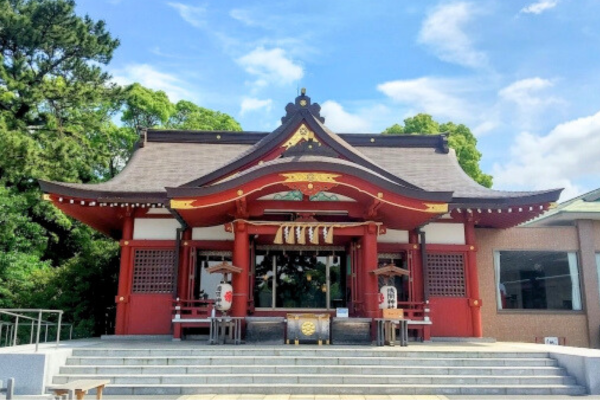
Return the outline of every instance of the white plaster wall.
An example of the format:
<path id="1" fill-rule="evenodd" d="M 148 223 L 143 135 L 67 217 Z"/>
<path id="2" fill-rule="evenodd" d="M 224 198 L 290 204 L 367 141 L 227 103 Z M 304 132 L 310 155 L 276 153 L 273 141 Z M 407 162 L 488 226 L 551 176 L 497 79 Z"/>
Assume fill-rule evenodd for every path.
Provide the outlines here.
<path id="1" fill-rule="evenodd" d="M 219 240 L 232 241 L 234 240 L 234 236 L 233 232 L 226 232 L 223 225 L 218 225 L 218 226 L 199 228 L 193 228 L 192 233 L 192 240 Z"/>
<path id="2" fill-rule="evenodd" d="M 136 218 L 134 221 L 134 225 L 133 240 L 176 240 L 176 229 L 182 227 L 176 219 L 164 219 L 160 218 L 148 219 Z"/>
<path id="3" fill-rule="evenodd" d="M 408 231 L 392 229 L 387 229 L 386 234 L 380 234 L 377 241 L 380 243 L 397 243 L 406 244 L 409 240 L 409 236 Z"/>
<path id="4" fill-rule="evenodd" d="M 465 245 L 465 238 L 464 225 L 455 223 L 432 223 L 425 226 L 423 230 L 426 234 L 426 242 L 429 244 L 446 244 Z"/>

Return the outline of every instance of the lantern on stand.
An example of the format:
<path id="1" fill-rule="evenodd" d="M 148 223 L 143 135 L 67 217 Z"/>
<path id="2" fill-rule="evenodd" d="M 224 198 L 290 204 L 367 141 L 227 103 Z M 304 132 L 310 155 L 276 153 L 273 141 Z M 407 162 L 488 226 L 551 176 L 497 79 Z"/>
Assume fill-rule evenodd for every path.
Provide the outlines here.
<path id="1" fill-rule="evenodd" d="M 233 300 L 233 290 L 232 286 L 228 281 L 228 274 L 233 273 L 238 273 L 242 272 L 242 268 L 237 267 L 230 264 L 226 261 L 221 262 L 223 263 L 207 268 L 207 272 L 212 273 L 222 273 L 223 275 L 222 282 L 217 287 L 215 295 L 216 298 L 215 303 L 215 309 L 222 312 L 225 315 L 231 308 Z"/>

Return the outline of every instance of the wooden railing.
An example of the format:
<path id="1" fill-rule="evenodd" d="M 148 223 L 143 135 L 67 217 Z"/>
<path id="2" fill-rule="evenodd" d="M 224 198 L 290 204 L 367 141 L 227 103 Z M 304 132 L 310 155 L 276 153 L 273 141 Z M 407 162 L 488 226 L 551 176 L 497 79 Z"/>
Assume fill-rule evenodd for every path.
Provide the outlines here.
<path id="1" fill-rule="evenodd" d="M 174 319 L 192 319 L 207 318 L 211 317 L 214 307 L 214 300 L 185 300 L 177 299 L 173 301 L 173 306 L 172 310 Z"/>
<path id="2" fill-rule="evenodd" d="M 429 305 L 424 302 L 398 302 L 398 308 L 403 308 L 405 317 L 412 320 L 429 320 Z"/>
<path id="3" fill-rule="evenodd" d="M 431 337 L 431 321 L 429 315 L 429 302 L 398 302 L 398 308 L 402 308 L 404 311 L 404 317 L 409 320 L 408 325 L 408 330 L 416 330 L 421 340 L 429 341 Z"/>

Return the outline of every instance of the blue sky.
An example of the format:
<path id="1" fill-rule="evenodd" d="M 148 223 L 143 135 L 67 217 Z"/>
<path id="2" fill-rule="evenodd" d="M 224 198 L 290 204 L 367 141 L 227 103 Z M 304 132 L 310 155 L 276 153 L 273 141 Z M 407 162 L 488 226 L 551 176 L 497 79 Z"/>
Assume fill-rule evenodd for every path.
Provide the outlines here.
<path id="1" fill-rule="evenodd" d="M 493 175 L 495 189 L 524 190 L 565 187 L 561 201 L 600 186 L 600 0 L 559 0 L 397 1 L 310 0 L 294 1 L 78 0 L 78 12 L 107 22 L 109 31 L 122 42 L 107 69 L 120 84 L 138 82 L 150 88 L 164 90 L 173 101 L 188 99 L 204 107 L 228 113 L 238 120 L 245 130 L 270 131 L 276 128 L 287 104 L 297 95 L 299 88 L 306 87 L 308 95 L 322 106 L 327 125 L 336 132 L 378 132 L 422 111 L 428 113 L 440 122 L 451 121 L 469 126 L 479 139 L 478 149 L 483 153 L 482 170 Z"/>

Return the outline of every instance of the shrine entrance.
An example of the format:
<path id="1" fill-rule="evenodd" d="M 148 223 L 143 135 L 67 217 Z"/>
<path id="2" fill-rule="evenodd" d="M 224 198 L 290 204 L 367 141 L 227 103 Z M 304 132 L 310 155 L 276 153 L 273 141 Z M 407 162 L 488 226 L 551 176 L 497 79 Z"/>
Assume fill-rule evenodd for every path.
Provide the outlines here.
<path id="1" fill-rule="evenodd" d="M 342 248 L 338 249 L 304 250 L 288 250 L 282 248 L 273 250 L 265 250 L 257 249 L 254 259 L 253 271 L 254 281 L 254 305 L 260 310 L 304 309 L 330 310 L 340 307 L 346 307 L 346 258 Z"/>

